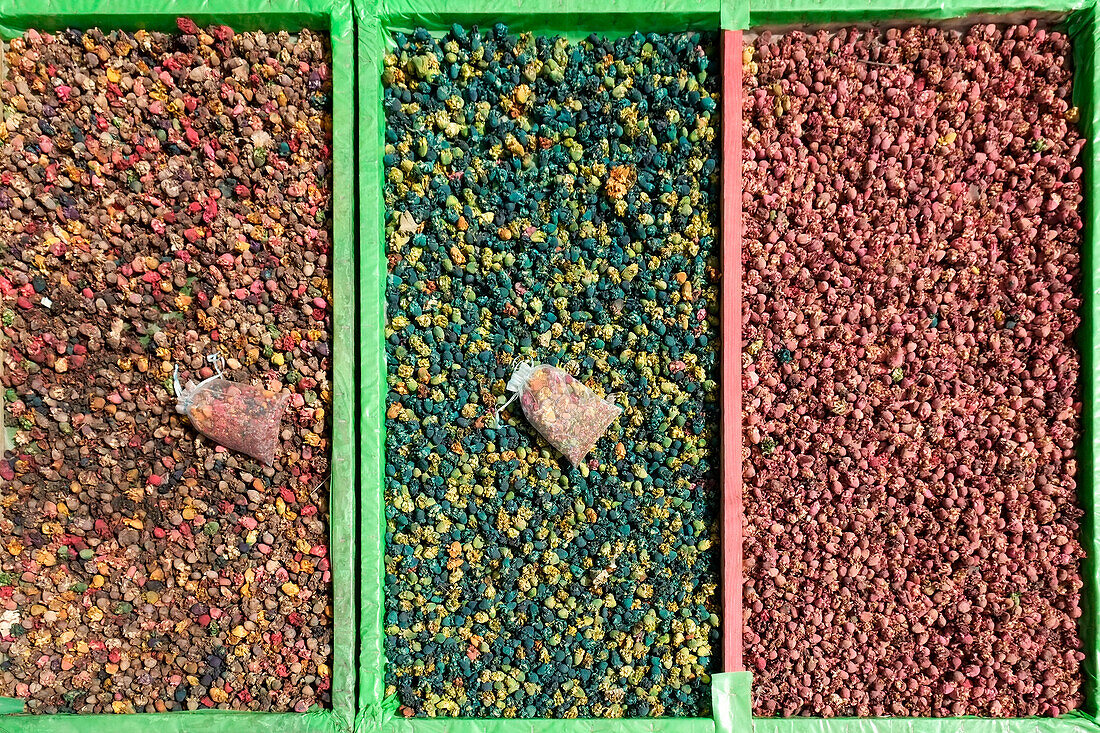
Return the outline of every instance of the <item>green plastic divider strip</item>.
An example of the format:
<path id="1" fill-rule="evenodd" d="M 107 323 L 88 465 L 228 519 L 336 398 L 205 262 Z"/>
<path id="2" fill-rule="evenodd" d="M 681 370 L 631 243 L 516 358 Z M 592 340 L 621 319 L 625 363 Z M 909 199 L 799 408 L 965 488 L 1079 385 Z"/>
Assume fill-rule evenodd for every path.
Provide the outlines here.
<path id="1" fill-rule="evenodd" d="M 1100 686 L 1097 681 L 1100 670 L 1100 547 L 1097 532 L 1100 522 L 1100 504 L 1096 501 L 1100 485 L 1098 480 L 1097 449 L 1100 433 L 1097 422 L 1097 408 L 1100 403 L 1100 382 L 1096 374 L 1100 335 L 1096 331 L 1100 313 L 1100 278 L 1096 270 L 1100 248 L 1100 224 L 1097 217 L 1100 205 L 1100 105 L 1096 96 L 1100 89 L 1100 7 L 1094 4 L 1070 14 L 1066 25 L 1073 41 L 1075 66 L 1074 101 L 1080 111 L 1080 126 L 1087 143 L 1083 151 L 1085 222 L 1082 257 L 1083 283 L 1082 323 L 1077 335 L 1082 357 L 1083 436 L 1078 452 L 1078 495 L 1084 511 L 1081 542 L 1086 552 L 1082 573 L 1085 584 L 1082 591 L 1083 615 L 1079 622 L 1084 649 L 1085 703 L 1082 710 L 1094 719 L 1100 712 Z"/>
<path id="2" fill-rule="evenodd" d="M 10 714 L 23 712 L 24 708 L 24 702 L 22 699 L 5 697 L 0 697 L 0 714 Z"/>
<path id="3" fill-rule="evenodd" d="M 332 54 L 333 122 L 333 402 L 330 493 L 329 556 L 332 577 L 334 628 L 332 676 L 332 709 L 298 713 L 270 713 L 211 709 L 207 710 L 126 715 L 12 715 L 0 716 L 0 732 L 14 733 L 91 733 L 110 729 L 114 733 L 191 733 L 198 730 L 214 733 L 234 733 L 241 728 L 257 733 L 334 733 L 351 730 L 355 714 L 356 634 L 356 568 L 355 483 L 356 479 L 355 404 L 356 377 L 353 346 L 355 338 L 354 155 L 354 21 L 350 0 L 255 0 L 246 4 L 237 0 L 85 0 L 0 0 L 0 37 L 12 39 L 30 28 L 56 30 L 72 26 L 176 31 L 176 17 L 188 16 L 200 24 L 225 23 L 236 30 L 293 31 L 309 28 L 330 34 Z M 0 702 L 0 714 L 23 712 L 22 700 L 17 708 Z"/>
<path id="4" fill-rule="evenodd" d="M 383 471 L 385 458 L 384 413 L 387 388 L 384 337 L 384 298 L 388 268 L 385 256 L 382 194 L 384 133 L 381 78 L 385 40 L 377 17 L 358 15 L 357 22 L 358 76 L 358 109 L 359 265 L 360 277 L 359 312 L 360 407 L 360 579 L 359 622 L 360 652 L 358 677 L 359 701 L 356 730 L 376 730 L 393 711 L 384 704 L 384 646 L 383 613 L 384 545 L 385 529 Z"/>
<path id="5" fill-rule="evenodd" d="M 857 23 L 915 20 L 943 20 L 963 18 L 969 16 L 999 16 L 1020 12 L 1043 13 L 1065 13 L 1094 7 L 1094 0 L 1003 0 L 997 1 L 941 0 L 755 0 L 751 3 L 749 28 L 796 23 L 811 26 L 840 22 Z"/>

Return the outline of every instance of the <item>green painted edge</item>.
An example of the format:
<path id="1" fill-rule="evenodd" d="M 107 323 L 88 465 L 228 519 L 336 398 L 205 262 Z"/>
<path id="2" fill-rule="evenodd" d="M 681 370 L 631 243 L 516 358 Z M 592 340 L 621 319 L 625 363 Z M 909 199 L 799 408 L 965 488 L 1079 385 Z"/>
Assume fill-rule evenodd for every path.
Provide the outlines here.
<path id="1" fill-rule="evenodd" d="M 354 395 L 356 387 L 353 345 L 355 336 L 354 221 L 354 79 L 353 16 L 350 0 L 252 0 L 246 8 L 235 0 L 165 0 L 155 3 L 144 0 L 35 0 L 31 5 L 17 0 L 0 0 L 0 37 L 15 38 L 28 28 L 54 30 L 70 26 L 96 26 L 176 30 L 175 18 L 184 14 L 201 24 L 223 23 L 239 29 L 296 31 L 308 27 L 330 33 L 333 58 L 333 305 L 334 309 L 332 450 L 330 492 L 330 517 L 343 519 L 329 522 L 334 623 L 332 709 L 300 713 L 270 713 L 243 711 L 211 710 L 125 715 L 7 715 L 0 718 L 2 733 L 88 733 L 109 729 L 116 733 L 146 733 L 157 728 L 167 733 L 201 731 L 232 733 L 240 726 L 257 733 L 300 731 L 304 733 L 337 733 L 351 730 L 355 714 L 356 638 L 354 623 L 356 615 L 355 470 L 356 464 Z"/>

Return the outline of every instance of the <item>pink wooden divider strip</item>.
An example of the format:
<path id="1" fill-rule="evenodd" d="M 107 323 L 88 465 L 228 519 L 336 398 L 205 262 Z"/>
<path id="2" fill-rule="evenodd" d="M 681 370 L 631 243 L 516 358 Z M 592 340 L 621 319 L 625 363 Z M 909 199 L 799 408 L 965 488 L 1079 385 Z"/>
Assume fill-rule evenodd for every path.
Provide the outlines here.
<path id="1" fill-rule="evenodd" d="M 721 469 L 722 597 L 723 649 L 724 671 L 743 671 L 742 554 L 742 381 L 741 358 L 742 308 L 741 286 L 742 282 L 741 239 L 742 216 L 741 181 L 742 159 L 742 33 L 738 31 L 722 31 L 721 42 L 722 74 L 721 258 L 722 410 L 721 441 L 722 454 Z"/>

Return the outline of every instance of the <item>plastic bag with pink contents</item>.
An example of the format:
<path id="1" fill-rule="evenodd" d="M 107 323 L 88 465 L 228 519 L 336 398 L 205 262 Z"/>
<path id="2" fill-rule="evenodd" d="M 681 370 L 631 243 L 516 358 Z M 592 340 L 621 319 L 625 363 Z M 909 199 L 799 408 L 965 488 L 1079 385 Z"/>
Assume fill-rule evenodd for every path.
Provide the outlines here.
<path id="1" fill-rule="evenodd" d="M 622 408 L 607 400 L 599 398 L 592 390 L 561 369 L 545 364 L 534 365 L 524 362 L 518 366 L 507 384 L 507 390 L 515 394 L 510 400 L 518 398 L 527 419 L 540 434 L 575 466 L 579 465 L 601 437 L 622 412 Z"/>
<path id="2" fill-rule="evenodd" d="M 224 447 L 251 456 L 266 465 L 272 465 L 278 444 L 280 427 L 284 409 L 290 394 L 286 392 L 278 393 L 255 386 L 224 379 L 222 372 L 224 362 L 219 355 L 211 355 L 206 359 L 215 365 L 215 375 L 196 384 L 189 380 L 181 389 L 178 377 L 178 366 L 174 374 L 174 383 L 177 399 L 176 412 L 186 415 L 199 432 Z"/>

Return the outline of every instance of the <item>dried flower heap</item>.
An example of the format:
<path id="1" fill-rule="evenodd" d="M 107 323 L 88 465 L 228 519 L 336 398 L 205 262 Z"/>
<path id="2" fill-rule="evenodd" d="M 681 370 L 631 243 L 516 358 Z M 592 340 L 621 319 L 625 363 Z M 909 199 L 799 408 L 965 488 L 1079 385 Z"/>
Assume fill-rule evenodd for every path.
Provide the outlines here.
<path id="1" fill-rule="evenodd" d="M 761 716 L 1056 716 L 1081 702 L 1081 557 L 1075 447 L 1080 435 L 1079 354 L 1073 339 L 1080 322 L 1081 138 L 1071 97 L 1071 49 L 1066 35 L 1031 24 L 1006 27 L 978 25 L 959 33 L 924 27 L 762 35 L 745 51 L 744 430 L 746 664 L 754 673 L 754 710 Z"/>

